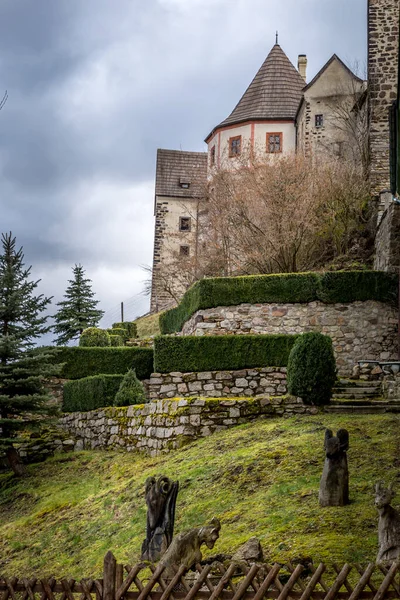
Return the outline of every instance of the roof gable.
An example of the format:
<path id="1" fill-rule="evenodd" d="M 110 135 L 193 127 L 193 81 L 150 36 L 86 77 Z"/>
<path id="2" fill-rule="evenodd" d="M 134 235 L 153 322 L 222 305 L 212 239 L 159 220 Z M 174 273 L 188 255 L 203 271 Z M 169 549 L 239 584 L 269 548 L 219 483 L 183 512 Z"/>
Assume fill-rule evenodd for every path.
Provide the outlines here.
<path id="1" fill-rule="evenodd" d="M 208 137 L 218 128 L 253 120 L 294 120 L 301 98 L 301 94 L 305 83 L 302 77 L 279 45 L 275 44 L 257 73 L 231 114 L 214 129 Z"/>
<path id="2" fill-rule="evenodd" d="M 348 66 L 334 53 L 332 56 L 325 64 L 309 83 L 304 87 L 303 92 L 304 93 L 306 92 L 318 82 L 321 78 L 327 72 L 328 68 L 336 62 L 344 71 L 347 75 L 351 77 L 356 82 L 363 85 L 363 80 L 354 74 Z"/>

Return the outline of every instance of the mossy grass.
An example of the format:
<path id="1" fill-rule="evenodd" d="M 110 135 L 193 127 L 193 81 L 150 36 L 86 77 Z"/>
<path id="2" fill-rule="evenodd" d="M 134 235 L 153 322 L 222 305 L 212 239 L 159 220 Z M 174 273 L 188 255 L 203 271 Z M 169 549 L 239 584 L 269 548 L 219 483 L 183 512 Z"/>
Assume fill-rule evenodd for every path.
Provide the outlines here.
<path id="1" fill-rule="evenodd" d="M 267 561 L 285 563 L 290 559 L 311 556 L 315 563 L 364 563 L 375 560 L 377 549 L 377 515 L 373 501 L 373 483 L 383 478 L 387 481 L 398 479 L 400 446 L 398 435 L 400 419 L 392 415 L 319 415 L 263 420 L 221 432 L 166 455 L 150 458 L 135 453 L 98 451 L 61 455 L 44 463 L 28 466 L 29 477 L 20 481 L 7 474 L 0 475 L 0 572 L 10 576 L 101 577 L 104 554 L 111 548 L 119 561 L 129 565 L 138 562 L 141 544 L 145 536 L 146 516 L 144 486 L 147 476 L 163 474 L 180 481 L 175 533 L 200 525 L 217 515 L 222 521 L 221 535 L 214 549 L 204 553 L 232 552 L 251 536 L 259 536 Z M 335 430 L 345 426 L 350 432 L 349 468 L 351 504 L 345 507 L 321 509 L 318 504 L 318 488 L 324 460 L 323 441 L 325 427 Z M 400 501 L 397 497 L 393 504 L 398 506 Z"/>

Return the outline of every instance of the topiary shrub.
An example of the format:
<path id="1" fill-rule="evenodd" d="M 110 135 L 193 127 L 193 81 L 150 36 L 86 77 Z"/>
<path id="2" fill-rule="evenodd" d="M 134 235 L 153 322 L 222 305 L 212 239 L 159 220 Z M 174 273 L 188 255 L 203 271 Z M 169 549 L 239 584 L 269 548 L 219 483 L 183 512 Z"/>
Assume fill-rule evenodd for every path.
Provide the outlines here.
<path id="1" fill-rule="evenodd" d="M 104 347 L 111 345 L 109 333 L 105 330 L 94 327 L 91 327 L 84 330 L 80 336 L 79 345 L 82 347 Z"/>
<path id="2" fill-rule="evenodd" d="M 331 397 L 332 389 L 336 380 L 336 365 L 331 338 L 318 332 L 310 332 L 299 336 L 295 342 L 289 356 L 287 371 L 287 378 L 288 390 L 290 394 L 301 397 L 305 404 L 323 405 L 329 402 Z"/>
<path id="3" fill-rule="evenodd" d="M 116 335 L 120 336 L 124 343 L 129 339 L 129 337 L 126 329 L 122 328 L 110 328 L 112 329 L 108 329 L 107 331 L 110 336 L 112 335 Z"/>
<path id="4" fill-rule="evenodd" d="M 123 338 L 119 335 L 109 333 L 110 341 L 110 345 L 116 347 L 120 347 L 124 346 L 124 342 Z"/>
<path id="5" fill-rule="evenodd" d="M 121 328 L 126 330 L 128 339 L 133 338 L 137 338 L 137 327 L 135 322 L 131 322 L 127 321 L 129 322 L 121 322 L 113 323 L 112 326 L 113 330 L 115 328 L 119 329 Z"/>
<path id="6" fill-rule="evenodd" d="M 134 369 L 130 369 L 124 376 L 114 400 L 114 406 L 127 406 L 135 404 L 142 404 L 146 402 L 146 398 L 144 388 L 142 384 L 137 377 Z"/>

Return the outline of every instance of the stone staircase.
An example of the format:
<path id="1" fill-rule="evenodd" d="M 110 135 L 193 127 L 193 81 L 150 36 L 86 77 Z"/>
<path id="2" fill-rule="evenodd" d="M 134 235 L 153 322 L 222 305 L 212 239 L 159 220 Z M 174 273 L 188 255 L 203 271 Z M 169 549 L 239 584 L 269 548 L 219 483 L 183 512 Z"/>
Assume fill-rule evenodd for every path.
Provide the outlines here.
<path id="1" fill-rule="evenodd" d="M 400 413 L 400 400 L 383 398 L 382 396 L 381 381 L 366 381 L 360 380 L 340 379 L 334 388 L 330 404 L 324 408 L 324 412 L 335 413 L 354 413 L 367 414 L 392 412 L 395 413 Z"/>

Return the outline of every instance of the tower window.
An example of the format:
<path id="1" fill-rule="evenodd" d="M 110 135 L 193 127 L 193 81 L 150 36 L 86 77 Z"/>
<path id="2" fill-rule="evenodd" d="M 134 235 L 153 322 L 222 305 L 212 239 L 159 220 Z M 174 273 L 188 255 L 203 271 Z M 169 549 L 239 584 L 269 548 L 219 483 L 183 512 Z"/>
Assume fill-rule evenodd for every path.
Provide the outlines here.
<path id="1" fill-rule="evenodd" d="M 210 151 L 210 166 L 214 166 L 215 164 L 215 158 L 216 150 L 215 145 L 213 145 Z"/>
<path id="2" fill-rule="evenodd" d="M 229 138 L 229 157 L 233 157 L 237 156 L 241 154 L 241 142 L 242 136 L 236 136 Z"/>
<path id="3" fill-rule="evenodd" d="M 315 117 L 315 127 L 322 127 L 324 123 L 324 121 L 323 114 L 316 114 Z"/>
<path id="4" fill-rule="evenodd" d="M 281 153 L 282 151 L 282 138 L 283 134 L 280 132 L 275 132 L 271 133 L 267 133 L 267 140 L 266 147 L 267 145 L 266 151 L 269 153 Z"/>
<path id="5" fill-rule="evenodd" d="M 191 218 L 189 217 L 180 217 L 179 222 L 179 231 L 191 231 Z"/>
<path id="6" fill-rule="evenodd" d="M 180 247 L 180 251 L 179 252 L 180 256 L 184 257 L 188 257 L 190 254 L 190 250 L 189 246 L 185 245 L 181 245 Z"/>

